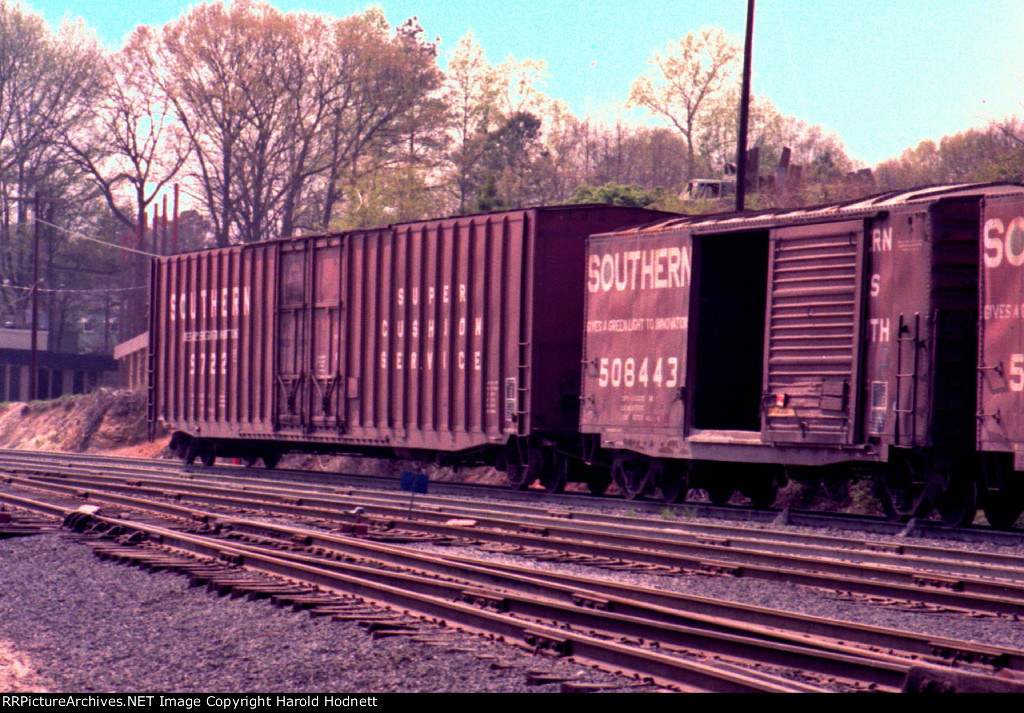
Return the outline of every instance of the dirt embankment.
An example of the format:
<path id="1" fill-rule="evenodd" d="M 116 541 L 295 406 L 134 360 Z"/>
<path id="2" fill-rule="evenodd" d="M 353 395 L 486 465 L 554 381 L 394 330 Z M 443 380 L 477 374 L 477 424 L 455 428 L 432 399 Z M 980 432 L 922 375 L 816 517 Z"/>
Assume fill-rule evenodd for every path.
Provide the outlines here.
<path id="1" fill-rule="evenodd" d="M 167 456 L 168 433 L 160 432 L 154 441 L 148 441 L 147 424 L 147 396 L 145 391 L 132 391 L 101 389 L 88 395 L 63 397 L 56 400 L 27 403 L 9 403 L 0 405 L 0 448 L 74 452 L 93 452 L 142 457 Z M 492 468 L 464 469 L 457 473 L 445 468 L 417 463 L 336 456 L 293 454 L 286 455 L 280 467 L 336 472 L 341 471 L 399 477 L 403 470 L 429 471 L 432 480 L 476 480 L 503 479 Z"/>
<path id="2" fill-rule="evenodd" d="M 5 448 L 76 452 L 101 452 L 151 457 L 160 453 L 167 445 L 166 435 L 162 433 L 152 443 L 148 440 L 147 417 L 147 400 L 145 392 L 101 389 L 87 395 L 67 396 L 56 400 L 27 403 L 7 403 L 0 406 L 0 446 Z"/>

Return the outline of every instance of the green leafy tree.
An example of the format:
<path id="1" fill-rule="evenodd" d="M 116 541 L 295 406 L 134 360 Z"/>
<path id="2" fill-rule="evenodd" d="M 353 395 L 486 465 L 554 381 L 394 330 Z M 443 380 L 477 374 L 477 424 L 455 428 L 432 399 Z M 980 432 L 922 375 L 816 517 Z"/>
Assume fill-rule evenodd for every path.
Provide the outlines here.
<path id="1" fill-rule="evenodd" d="M 540 148 L 540 138 L 541 120 L 529 112 L 515 112 L 497 130 L 487 133 L 474 178 L 478 197 L 475 208 L 479 210 L 486 210 L 485 205 L 495 205 L 500 202 L 507 206 L 521 207 L 534 201 L 536 184 L 533 178 L 534 161 Z M 491 196 L 492 191 L 496 192 L 496 197 Z"/>
<path id="2" fill-rule="evenodd" d="M 610 183 L 600 186 L 581 185 L 574 192 L 567 203 L 574 204 L 582 204 L 595 203 L 644 208 L 656 203 L 662 196 L 663 190 L 659 188 L 652 190 L 646 189 L 636 185 L 626 185 Z"/>

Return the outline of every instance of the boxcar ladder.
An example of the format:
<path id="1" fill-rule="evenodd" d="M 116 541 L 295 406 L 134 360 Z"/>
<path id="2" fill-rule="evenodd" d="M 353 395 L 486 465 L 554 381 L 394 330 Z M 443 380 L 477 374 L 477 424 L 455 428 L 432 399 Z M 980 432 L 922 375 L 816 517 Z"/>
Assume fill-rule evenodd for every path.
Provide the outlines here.
<path id="1" fill-rule="evenodd" d="M 896 402 L 894 412 L 896 414 L 894 440 L 897 445 L 916 445 L 916 412 L 919 340 L 918 336 L 920 329 L 920 314 L 915 312 L 912 332 L 903 314 L 900 313 L 897 336 Z M 909 441 L 905 442 L 901 427 L 907 414 L 909 417 Z M 910 348 L 910 360 L 909 371 L 904 371 L 904 351 L 908 344 Z M 904 403 L 904 379 L 910 379 L 909 388 L 909 406 Z"/>

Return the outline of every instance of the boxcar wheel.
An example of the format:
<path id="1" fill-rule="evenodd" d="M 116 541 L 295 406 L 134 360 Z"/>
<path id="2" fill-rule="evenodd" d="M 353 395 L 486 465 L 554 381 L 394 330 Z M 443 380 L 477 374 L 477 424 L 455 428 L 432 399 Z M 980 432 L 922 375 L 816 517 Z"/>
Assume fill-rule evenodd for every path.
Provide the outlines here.
<path id="1" fill-rule="evenodd" d="M 273 452 L 268 452 L 263 454 L 262 457 L 265 469 L 272 470 L 277 466 L 282 456 L 281 453 L 275 451 Z"/>
<path id="2" fill-rule="evenodd" d="M 185 464 L 190 465 L 194 464 L 199 454 L 199 444 L 198 439 L 193 438 L 189 438 L 188 442 L 182 447 L 182 459 Z"/>
<path id="3" fill-rule="evenodd" d="M 985 516 L 991 526 L 998 529 L 1011 529 L 1024 510 L 1020 501 L 1011 497 L 1007 497 L 1002 492 L 996 491 L 985 495 L 983 501 L 983 508 Z"/>
<path id="4" fill-rule="evenodd" d="M 545 470 L 541 476 L 541 482 L 548 493 L 557 494 L 564 492 L 565 486 L 568 481 L 568 477 L 570 466 L 569 458 L 561 454 L 555 454 L 553 465 Z"/>
<path id="5" fill-rule="evenodd" d="M 877 496 L 887 519 L 893 522 L 907 523 L 913 517 L 926 515 L 931 504 L 926 498 L 914 509 L 913 504 L 916 498 L 914 489 L 902 487 L 892 489 L 884 485 L 881 492 Z"/>
<path id="6" fill-rule="evenodd" d="M 679 503 L 685 501 L 689 489 L 688 478 L 688 474 L 686 468 L 669 468 L 663 470 L 658 487 L 664 501 L 670 503 Z"/>
<path id="7" fill-rule="evenodd" d="M 995 490 L 985 489 L 979 497 L 986 518 L 992 527 L 1000 529 L 1011 529 L 1024 511 L 1024 489 L 1017 482 L 1012 464 L 1012 454 L 996 453 L 981 453 L 981 463 L 984 482 L 999 485 Z"/>
<path id="8" fill-rule="evenodd" d="M 533 481 L 532 474 L 529 467 L 522 464 L 508 464 L 506 472 L 511 487 L 516 490 L 527 490 Z"/>
<path id="9" fill-rule="evenodd" d="M 178 431 L 172 435 L 169 444 L 169 450 L 175 457 L 184 458 L 190 439 L 185 433 Z"/>
<path id="10" fill-rule="evenodd" d="M 611 480 L 609 473 L 603 470 L 593 469 L 593 472 L 587 480 L 587 486 L 589 491 L 592 495 L 599 496 L 603 495 L 607 490 L 610 484 Z"/>
<path id="11" fill-rule="evenodd" d="M 932 504 L 927 498 L 922 498 L 922 486 L 892 486 L 883 481 L 876 491 L 876 496 L 880 502 L 883 512 L 889 521 L 903 523 L 908 522 L 911 518 L 926 515 Z"/>
<path id="12" fill-rule="evenodd" d="M 716 506 L 725 506 L 731 498 L 735 490 L 732 486 L 727 486 L 720 485 L 716 486 L 707 486 L 704 488 L 712 504 Z"/>
<path id="13" fill-rule="evenodd" d="M 613 463 L 611 474 L 612 481 L 617 484 L 623 495 L 627 500 L 641 499 L 649 489 L 652 473 L 652 467 L 643 460 L 625 457 L 617 457 Z"/>
<path id="14" fill-rule="evenodd" d="M 936 505 L 936 509 L 943 522 L 954 527 L 962 527 L 970 525 L 973 521 L 977 511 L 977 485 L 973 476 L 967 475 L 953 474 L 947 487 Z"/>
<path id="15" fill-rule="evenodd" d="M 216 448 L 214 443 L 207 441 L 200 441 L 198 448 L 198 456 L 203 466 L 207 467 L 211 467 L 214 465 L 216 458 Z"/>
<path id="16" fill-rule="evenodd" d="M 880 501 L 883 512 L 887 520 L 891 522 L 905 523 L 911 519 L 911 515 L 899 512 L 897 502 L 895 504 L 887 492 L 880 497 Z"/>
<path id="17" fill-rule="evenodd" d="M 506 471 L 511 487 L 517 490 L 526 490 L 544 473 L 544 457 L 541 451 L 532 447 L 527 450 L 525 463 L 521 462 L 517 453 L 513 452 L 509 454 Z"/>

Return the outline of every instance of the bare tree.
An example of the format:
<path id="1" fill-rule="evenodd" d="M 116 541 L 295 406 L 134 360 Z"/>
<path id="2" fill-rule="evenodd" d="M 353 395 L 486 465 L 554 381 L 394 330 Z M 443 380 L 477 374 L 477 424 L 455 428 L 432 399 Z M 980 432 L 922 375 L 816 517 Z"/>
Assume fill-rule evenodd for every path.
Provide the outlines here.
<path id="1" fill-rule="evenodd" d="M 131 41 L 134 51 L 144 58 L 152 80 L 163 91 L 188 139 L 195 162 L 194 173 L 213 222 L 217 245 L 228 245 L 237 213 L 238 191 L 235 169 L 237 164 L 235 153 L 241 142 L 246 119 L 245 90 L 251 79 L 250 46 L 244 39 L 246 27 L 244 21 L 250 7 L 249 3 L 237 3 L 229 11 L 221 4 L 197 5 L 184 17 L 167 25 L 156 36 L 149 27 L 139 27 Z"/>
<path id="2" fill-rule="evenodd" d="M 586 182 L 591 185 L 616 184 L 635 184 L 648 189 L 662 187 L 674 194 L 679 194 L 684 178 L 683 173 L 687 155 L 686 145 L 679 133 L 666 128 L 631 127 L 618 122 L 612 126 L 594 126 L 590 135 L 587 150 L 592 168 L 587 173 Z"/>
<path id="3" fill-rule="evenodd" d="M 130 44 L 124 51 L 102 59 L 96 91 L 86 108 L 81 125 L 61 128 L 61 143 L 70 161 L 80 167 L 95 183 L 112 213 L 127 229 L 134 231 L 144 224 L 146 211 L 161 191 L 176 178 L 190 151 L 171 115 L 171 107 L 165 95 L 154 86 L 140 65 L 144 58 L 136 45 Z M 132 197 L 131 207 L 125 205 L 126 193 Z"/>
<path id="4" fill-rule="evenodd" d="M 664 52 L 655 52 L 650 61 L 654 71 L 635 80 L 632 86 L 629 104 L 647 109 L 651 113 L 662 118 L 682 134 L 687 144 L 687 179 L 694 177 L 698 122 L 707 103 L 713 99 L 733 77 L 740 52 L 738 45 L 721 30 L 705 29 L 697 33 L 691 33 L 681 40 L 670 44 Z"/>
<path id="5" fill-rule="evenodd" d="M 193 175 L 211 213 L 217 243 L 224 246 L 235 239 L 250 242 L 293 233 L 298 229 L 327 228 L 346 186 L 368 171 L 374 158 L 388 153 L 384 146 L 402 146 L 407 154 L 424 133 L 411 124 L 432 119 L 427 107 L 440 81 L 432 44 L 421 41 L 419 25 L 409 22 L 393 33 L 379 9 L 340 20 L 304 13 L 282 13 L 265 4 L 241 0 L 227 7 L 219 3 L 200 5 L 153 37 L 140 28 L 137 45 L 144 51 L 150 75 L 165 94 L 192 147 Z"/>
<path id="6" fill-rule="evenodd" d="M 19 321 L 25 318 L 19 304 L 24 296 L 18 287 L 31 284 L 31 236 L 34 226 L 29 220 L 29 211 L 34 194 L 40 193 L 48 199 L 45 214 L 51 224 L 81 220 L 84 211 L 63 199 L 73 196 L 81 201 L 79 174 L 68 165 L 59 147 L 59 136 L 81 125 L 88 106 L 95 93 L 99 48 L 93 36 L 80 24 L 65 24 L 55 33 L 50 32 L 40 17 L 7 0 L 0 0 L 0 277 L 3 281 L 2 297 L 7 318 Z"/>

